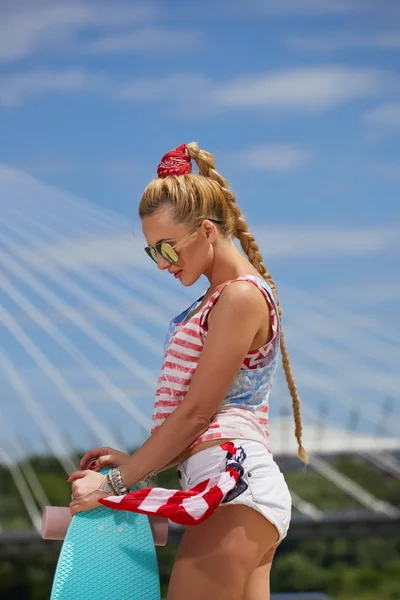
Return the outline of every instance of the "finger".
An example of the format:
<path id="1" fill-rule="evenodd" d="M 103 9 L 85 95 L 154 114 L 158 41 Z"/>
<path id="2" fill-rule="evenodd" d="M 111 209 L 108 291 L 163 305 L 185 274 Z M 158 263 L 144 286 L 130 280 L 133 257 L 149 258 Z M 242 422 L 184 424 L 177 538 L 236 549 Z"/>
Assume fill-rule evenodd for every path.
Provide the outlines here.
<path id="1" fill-rule="evenodd" d="M 84 498 L 79 498 L 72 501 L 69 505 L 70 511 L 72 515 L 84 511 L 90 510 L 96 508 L 100 507 L 98 500 L 101 498 L 110 496 L 111 495 L 100 491 L 96 491 Z"/>
<path id="2" fill-rule="evenodd" d="M 89 451 L 81 458 L 80 463 L 80 468 L 83 469 L 87 468 L 90 462 L 91 462 L 104 454 L 109 454 L 110 452 L 110 448 L 106 447 L 102 447 L 100 448 L 96 448 Z"/>
<path id="3" fill-rule="evenodd" d="M 115 457 L 111 454 L 104 454 L 99 457 L 96 461 L 96 463 L 98 470 L 108 466 L 118 466 L 114 464 L 115 462 Z"/>
<path id="4" fill-rule="evenodd" d="M 86 476 L 87 472 L 88 471 L 74 471 L 74 472 L 70 474 L 66 480 L 68 482 L 73 482 L 78 479 L 84 478 Z"/>
<path id="5" fill-rule="evenodd" d="M 88 470 L 98 472 L 101 470 L 102 466 L 102 465 L 98 459 L 94 459 L 88 464 L 87 468 Z"/>
<path id="6" fill-rule="evenodd" d="M 69 506 L 71 514 L 76 514 L 77 512 L 81 512 L 88 509 L 92 508 L 93 502 L 93 501 L 90 503 L 87 498 L 77 498 L 69 504 Z"/>
<path id="7" fill-rule="evenodd" d="M 73 516 L 74 515 L 85 510 L 84 506 L 83 506 L 82 502 L 76 501 L 72 501 L 69 506 L 71 515 Z"/>

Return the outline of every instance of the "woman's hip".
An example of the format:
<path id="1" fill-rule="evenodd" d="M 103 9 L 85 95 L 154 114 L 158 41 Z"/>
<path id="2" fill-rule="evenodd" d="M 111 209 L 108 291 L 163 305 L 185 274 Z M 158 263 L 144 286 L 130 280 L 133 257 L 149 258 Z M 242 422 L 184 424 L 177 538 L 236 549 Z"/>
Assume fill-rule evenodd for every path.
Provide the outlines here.
<path id="1" fill-rule="evenodd" d="M 227 493 L 222 502 L 220 507 L 236 504 L 243 504 L 249 506 L 262 514 L 275 525 L 279 533 L 279 541 L 285 537 L 289 526 L 291 515 L 291 497 L 285 479 L 272 455 L 262 443 L 251 440 L 235 439 L 206 449 L 192 456 L 178 466 L 178 475 L 182 489 L 186 490 L 195 486 L 201 482 L 221 474 L 228 469 L 235 469 L 238 473 L 238 477 L 235 487 Z"/>

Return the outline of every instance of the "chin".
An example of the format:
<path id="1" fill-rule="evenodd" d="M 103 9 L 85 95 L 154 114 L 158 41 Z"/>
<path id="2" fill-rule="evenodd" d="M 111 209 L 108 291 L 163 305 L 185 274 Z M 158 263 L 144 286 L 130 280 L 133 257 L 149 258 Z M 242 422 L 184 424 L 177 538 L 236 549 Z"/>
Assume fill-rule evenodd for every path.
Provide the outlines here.
<path id="1" fill-rule="evenodd" d="M 196 283 L 199 279 L 201 275 L 194 276 L 188 275 L 190 274 L 183 273 L 183 275 L 181 279 L 180 278 L 180 283 L 185 287 L 190 287 Z"/>

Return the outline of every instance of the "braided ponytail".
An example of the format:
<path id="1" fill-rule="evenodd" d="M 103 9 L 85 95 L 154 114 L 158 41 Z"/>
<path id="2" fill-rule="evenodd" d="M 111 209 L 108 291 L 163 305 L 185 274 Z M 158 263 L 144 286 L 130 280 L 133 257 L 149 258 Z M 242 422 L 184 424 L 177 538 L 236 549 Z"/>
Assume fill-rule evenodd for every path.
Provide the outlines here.
<path id="1" fill-rule="evenodd" d="M 232 220 L 232 233 L 239 241 L 243 250 L 251 263 L 270 286 L 277 306 L 280 323 L 280 346 L 282 358 L 282 363 L 286 379 L 291 396 L 295 426 L 295 435 L 298 445 L 298 456 L 304 463 L 308 463 L 308 456 L 302 444 L 302 425 L 300 409 L 300 399 L 294 379 L 286 346 L 282 326 L 282 311 L 277 294 L 276 286 L 270 274 L 262 261 L 262 255 L 253 235 L 249 232 L 247 223 L 236 201 L 234 194 L 230 191 L 228 182 L 216 169 L 213 155 L 199 148 L 195 142 L 186 145 L 186 149 L 190 157 L 197 163 L 200 175 L 211 179 L 221 186 Z"/>

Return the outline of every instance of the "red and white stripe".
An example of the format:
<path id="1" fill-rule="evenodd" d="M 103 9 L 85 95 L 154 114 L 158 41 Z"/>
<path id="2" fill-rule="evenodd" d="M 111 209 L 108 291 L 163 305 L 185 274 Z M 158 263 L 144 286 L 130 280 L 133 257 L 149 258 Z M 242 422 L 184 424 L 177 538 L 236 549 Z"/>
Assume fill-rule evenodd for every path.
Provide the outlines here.
<path id="1" fill-rule="evenodd" d="M 210 311 L 217 301 L 223 288 L 215 293 L 201 310 L 195 314 L 184 323 L 177 323 L 167 346 L 156 393 L 152 421 L 152 434 L 182 402 L 187 392 L 193 375 L 197 367 L 207 331 L 207 317 Z M 268 363 L 276 349 L 276 342 L 279 322 L 275 307 L 267 291 L 256 278 L 245 276 L 237 280 L 246 280 L 254 284 L 262 292 L 268 303 L 270 311 L 270 319 L 272 331 L 272 338 L 269 343 L 256 350 L 249 352 L 243 361 L 242 369 L 256 369 Z M 195 443 L 228 437 L 230 437 L 230 432 L 224 431 L 224 424 L 227 420 L 221 422 L 217 413 L 210 427 Z M 253 414 L 265 432 L 259 436 L 268 438 L 268 416 L 257 411 Z M 268 406 L 262 408 L 268 412 Z"/>
<path id="2" fill-rule="evenodd" d="M 228 492 L 234 488 L 239 477 L 239 473 L 236 469 L 228 467 L 224 472 L 217 476 L 204 480 L 191 489 L 185 491 L 179 490 L 170 490 L 162 488 L 148 488 L 132 492 L 122 496 L 111 496 L 98 500 L 101 504 L 113 509 L 139 513 L 151 516 L 156 515 L 166 518 L 177 524 L 188 526 L 199 524 L 209 517 L 218 507 Z"/>

